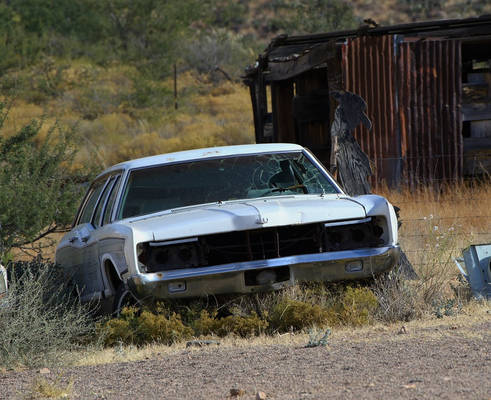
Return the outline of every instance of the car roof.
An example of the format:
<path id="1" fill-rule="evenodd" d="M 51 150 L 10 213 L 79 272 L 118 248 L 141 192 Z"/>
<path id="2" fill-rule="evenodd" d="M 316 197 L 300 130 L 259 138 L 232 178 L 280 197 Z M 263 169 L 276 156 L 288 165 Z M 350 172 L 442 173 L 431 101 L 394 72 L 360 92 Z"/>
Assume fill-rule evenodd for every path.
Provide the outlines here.
<path id="1" fill-rule="evenodd" d="M 147 157 L 126 161 L 115 165 L 102 172 L 99 176 L 103 175 L 114 170 L 131 169 L 149 166 L 169 164 L 179 162 L 192 161 L 209 158 L 262 153 L 288 151 L 299 151 L 304 150 L 302 146 L 296 144 L 286 143 L 270 143 L 266 144 L 252 144 L 227 146 L 204 148 L 197 149 L 163 154 Z"/>

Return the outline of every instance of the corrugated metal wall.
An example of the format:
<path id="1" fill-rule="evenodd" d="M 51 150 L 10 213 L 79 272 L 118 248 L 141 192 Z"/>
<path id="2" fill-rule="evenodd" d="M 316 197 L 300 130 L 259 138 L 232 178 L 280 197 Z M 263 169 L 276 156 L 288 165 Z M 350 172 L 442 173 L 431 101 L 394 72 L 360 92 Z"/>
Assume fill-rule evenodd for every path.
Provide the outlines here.
<path id="1" fill-rule="evenodd" d="M 463 170 L 461 115 L 461 65 L 460 42 L 456 40 L 401 40 L 391 35 L 372 37 L 367 36 L 348 40 L 343 50 L 343 80 L 346 89 L 362 96 L 368 104 L 367 113 L 373 124 L 372 132 L 363 127 L 356 128 L 355 137 L 374 164 L 374 183 L 385 182 L 393 187 L 403 183 L 411 185 L 437 183 L 461 178 Z"/>
<path id="2" fill-rule="evenodd" d="M 348 40 L 343 52 L 343 77 L 345 89 L 359 95 L 364 98 L 368 105 L 367 114 L 372 122 L 372 130 L 368 131 L 365 127 L 359 126 L 355 131 L 356 138 L 373 163 L 374 183 L 384 181 L 391 186 L 397 185 L 400 174 L 400 148 L 397 135 L 397 117 L 395 103 L 395 72 L 393 40 L 392 36 L 369 37 L 366 36 Z"/>
<path id="3" fill-rule="evenodd" d="M 461 48 L 459 40 L 421 40 L 407 41 L 399 43 L 398 72 L 398 95 L 402 154 L 404 165 L 404 181 L 413 184 L 418 183 L 429 184 L 462 179 L 463 173 L 463 147 L 461 101 Z"/>

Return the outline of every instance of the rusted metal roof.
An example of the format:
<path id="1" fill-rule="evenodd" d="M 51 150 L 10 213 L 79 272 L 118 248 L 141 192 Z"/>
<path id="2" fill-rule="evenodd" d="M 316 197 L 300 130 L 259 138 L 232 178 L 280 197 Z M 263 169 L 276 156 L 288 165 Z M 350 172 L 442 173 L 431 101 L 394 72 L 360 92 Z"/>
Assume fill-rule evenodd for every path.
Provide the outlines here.
<path id="1" fill-rule="evenodd" d="M 245 82 L 250 86 L 253 103 L 257 142 L 294 141 L 311 148 L 324 163 L 329 162 L 330 142 L 329 127 L 335 105 L 328 95 L 329 91 L 343 89 L 353 92 L 363 97 L 368 105 L 367 113 L 373 124 L 373 129 L 369 132 L 363 127 L 356 128 L 354 135 L 373 163 L 374 174 L 372 183 L 378 184 L 384 181 L 390 186 L 426 184 L 462 180 L 464 173 L 464 140 L 482 143 L 488 137 L 469 137 L 469 129 L 477 129 L 475 120 L 489 120 L 491 113 L 489 98 L 482 104 L 470 104 L 462 99 L 462 82 L 466 77 L 473 58 L 486 60 L 491 53 L 491 14 L 479 17 L 454 20 L 442 20 L 375 28 L 363 27 L 356 30 L 290 37 L 283 35 L 273 40 L 254 66 L 246 71 Z M 271 86 L 272 110 L 267 109 L 266 86 Z M 487 163 L 478 159 L 480 168 Z M 314 112 L 323 118 L 315 118 Z M 321 114 L 318 109 L 326 110 Z"/>

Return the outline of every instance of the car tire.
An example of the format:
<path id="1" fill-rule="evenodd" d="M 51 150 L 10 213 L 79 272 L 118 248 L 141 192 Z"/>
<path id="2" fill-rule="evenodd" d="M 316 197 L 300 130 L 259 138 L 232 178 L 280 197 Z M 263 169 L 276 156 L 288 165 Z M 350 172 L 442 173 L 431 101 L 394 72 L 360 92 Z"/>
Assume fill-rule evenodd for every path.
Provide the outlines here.
<path id="1" fill-rule="evenodd" d="M 113 315 L 119 317 L 123 308 L 128 307 L 135 306 L 139 304 L 138 299 L 132 294 L 127 285 L 122 282 L 118 287 L 114 296 L 112 309 Z"/>

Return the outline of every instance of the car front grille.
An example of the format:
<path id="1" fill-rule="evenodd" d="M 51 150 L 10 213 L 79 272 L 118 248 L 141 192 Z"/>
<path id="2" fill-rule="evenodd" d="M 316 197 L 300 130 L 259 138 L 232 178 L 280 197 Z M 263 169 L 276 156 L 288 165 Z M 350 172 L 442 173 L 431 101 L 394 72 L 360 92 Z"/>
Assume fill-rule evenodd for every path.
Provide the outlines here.
<path id="1" fill-rule="evenodd" d="M 140 244 L 139 260 L 141 264 L 145 266 L 146 272 L 154 272 L 187 268 L 192 268 L 276 258 L 298 255 L 319 253 L 333 251 L 352 250 L 362 248 L 383 246 L 386 242 L 385 218 L 370 218 L 362 221 L 343 221 L 338 225 L 330 223 L 320 223 L 285 226 L 207 235 L 187 240 L 168 242 L 153 242 Z"/>

